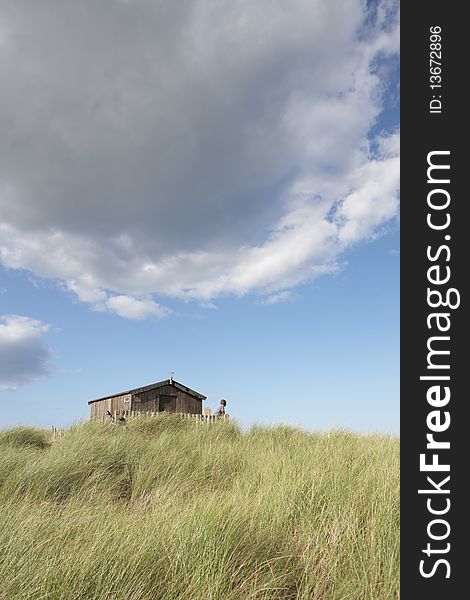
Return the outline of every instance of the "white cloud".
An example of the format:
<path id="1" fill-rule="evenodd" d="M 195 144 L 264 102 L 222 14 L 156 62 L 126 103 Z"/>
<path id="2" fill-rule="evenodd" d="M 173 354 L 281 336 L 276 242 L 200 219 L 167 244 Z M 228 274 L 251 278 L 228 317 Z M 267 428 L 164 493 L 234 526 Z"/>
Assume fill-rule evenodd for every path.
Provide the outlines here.
<path id="1" fill-rule="evenodd" d="M 391 156 L 398 157 L 400 153 L 400 136 L 399 132 L 394 132 L 390 134 L 383 136 L 378 140 L 379 144 L 379 154 L 382 158 Z"/>
<path id="2" fill-rule="evenodd" d="M 34 381 L 48 374 L 51 351 L 42 344 L 41 336 L 49 330 L 50 326 L 30 317 L 15 315 L 1 315 L 0 320 L 0 389 L 14 389 L 20 386 Z"/>
<path id="3" fill-rule="evenodd" d="M 165 307 L 159 305 L 150 299 L 138 299 L 124 295 L 123 295 L 109 297 L 104 303 L 106 308 L 122 317 L 135 320 L 141 320 L 149 317 L 162 318 L 169 316 L 172 311 Z"/>
<path id="4" fill-rule="evenodd" d="M 26 269 L 42 277 L 58 279 L 83 302 L 128 318 L 162 317 L 170 313 L 152 297 L 192 299 L 208 303 L 222 294 L 273 294 L 334 270 L 342 250 L 373 235 L 377 228 L 397 214 L 398 182 L 397 134 L 368 139 L 382 108 L 383 79 L 377 64 L 398 51 L 397 2 L 382 2 L 371 19 L 362 0 L 337 0 L 333 3 L 292 0 L 287 11 L 282 3 L 186 0 L 168 5 L 141 0 L 65 3 L 27 1 L 3 6 L 0 17 L 2 35 L 0 117 L 0 261 L 8 267 Z"/>
<path id="5" fill-rule="evenodd" d="M 89 274 L 77 279 L 71 279 L 67 281 L 67 288 L 74 293 L 80 301 L 94 304 L 98 304 L 106 301 L 108 297 L 107 293 L 100 289 L 99 288 L 99 283 L 94 281 L 94 277 L 90 274 Z"/>
<path id="6" fill-rule="evenodd" d="M 298 295 L 289 290 L 285 290 L 269 296 L 262 302 L 265 304 L 276 304 L 280 303 L 293 301 L 300 297 Z"/>
<path id="7" fill-rule="evenodd" d="M 339 223 L 339 237 L 341 245 L 345 247 L 372 235 L 376 228 L 397 214 L 398 208 L 399 174 L 399 158 L 395 157 L 380 161 L 371 161 L 357 171 L 356 184 L 354 191 L 347 196 L 336 213 L 336 217 Z"/>
<path id="8" fill-rule="evenodd" d="M 213 310 L 218 310 L 218 307 L 215 303 L 211 302 L 201 302 L 200 304 L 201 308 Z"/>

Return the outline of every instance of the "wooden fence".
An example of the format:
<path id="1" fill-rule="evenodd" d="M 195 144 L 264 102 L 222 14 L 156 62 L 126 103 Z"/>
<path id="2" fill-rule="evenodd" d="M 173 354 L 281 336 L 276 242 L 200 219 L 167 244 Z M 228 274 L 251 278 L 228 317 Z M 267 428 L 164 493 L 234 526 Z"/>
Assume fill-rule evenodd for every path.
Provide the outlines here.
<path id="1" fill-rule="evenodd" d="M 96 420 L 113 425 L 123 426 L 130 419 L 139 419 L 144 418 L 157 417 L 161 415 L 176 414 L 183 419 L 191 420 L 197 426 L 207 426 L 218 421 L 229 421 L 229 415 L 218 416 L 211 414 L 172 413 L 164 412 L 149 412 L 127 411 L 115 411 L 112 415 L 108 415 L 105 419 L 93 419 Z M 66 434 L 67 430 L 51 427 L 53 441 L 60 439 Z"/>
<path id="2" fill-rule="evenodd" d="M 220 417 L 209 413 L 203 414 L 179 413 L 172 413 L 163 411 L 159 412 L 129 411 L 124 411 L 115 411 L 111 414 L 107 415 L 104 419 L 100 419 L 101 422 L 113 423 L 117 423 L 117 424 L 126 422 L 128 419 L 141 418 L 157 417 L 161 415 L 175 414 L 176 415 L 183 419 L 188 419 L 193 421 L 197 424 L 207 424 L 215 422 L 219 420 L 228 420 L 228 415 L 224 415 Z"/>
<path id="3" fill-rule="evenodd" d="M 55 427 L 51 427 L 52 435 L 52 441 L 55 441 L 61 438 L 62 438 L 65 433 L 66 430 L 59 429 Z"/>

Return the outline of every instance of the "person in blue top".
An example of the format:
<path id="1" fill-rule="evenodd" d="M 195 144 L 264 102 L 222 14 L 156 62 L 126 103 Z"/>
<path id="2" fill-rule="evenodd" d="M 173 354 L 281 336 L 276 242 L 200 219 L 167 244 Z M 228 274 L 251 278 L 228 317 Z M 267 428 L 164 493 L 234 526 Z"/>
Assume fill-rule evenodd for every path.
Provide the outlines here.
<path id="1" fill-rule="evenodd" d="M 214 412 L 214 415 L 217 416 L 221 416 L 225 415 L 225 410 L 226 404 L 227 404 L 225 399 L 222 399 L 216 408 Z"/>

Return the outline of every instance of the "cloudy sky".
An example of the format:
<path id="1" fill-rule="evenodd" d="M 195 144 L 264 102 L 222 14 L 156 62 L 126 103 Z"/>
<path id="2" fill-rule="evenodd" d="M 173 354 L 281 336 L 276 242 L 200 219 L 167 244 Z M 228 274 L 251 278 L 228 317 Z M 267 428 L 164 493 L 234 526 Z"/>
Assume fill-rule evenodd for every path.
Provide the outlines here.
<path id="1" fill-rule="evenodd" d="M 2 411 L 0 425 L 21 422 L 60 424 L 86 416 L 86 399 L 163 379 L 172 368 L 176 379 L 208 395 L 211 404 L 224 395 L 242 422 L 296 420 L 294 403 L 305 425 L 398 430 L 398 194 L 399 176 L 398 63 L 399 37 L 397 2 L 352 0 L 258 0 L 181 0 L 23 1 L 3 0 L 0 5 L 0 348 L 0 399 L 12 414 Z M 256 389 L 250 390 L 246 381 L 256 379 Z"/>

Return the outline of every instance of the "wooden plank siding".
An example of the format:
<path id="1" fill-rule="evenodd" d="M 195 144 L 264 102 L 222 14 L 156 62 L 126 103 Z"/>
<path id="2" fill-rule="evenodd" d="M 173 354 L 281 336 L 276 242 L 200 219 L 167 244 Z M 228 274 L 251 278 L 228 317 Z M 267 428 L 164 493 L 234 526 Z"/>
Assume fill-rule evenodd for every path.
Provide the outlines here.
<path id="1" fill-rule="evenodd" d="M 126 394 L 123 395 L 111 397 L 98 402 L 95 402 L 90 405 L 91 418 L 97 418 L 101 420 L 105 418 L 108 410 L 112 413 L 124 411 L 129 412 L 131 409 L 131 395 Z"/>
<path id="2" fill-rule="evenodd" d="M 105 420 L 108 410 L 113 414 L 122 412 L 128 414 L 132 412 L 139 413 L 148 413 L 167 412 L 187 414 L 202 414 L 202 400 L 173 385 L 169 384 L 167 385 L 161 385 L 153 389 L 146 389 L 135 393 L 129 392 L 125 394 L 114 396 L 91 402 L 90 407 L 90 417 L 93 419 Z"/>

